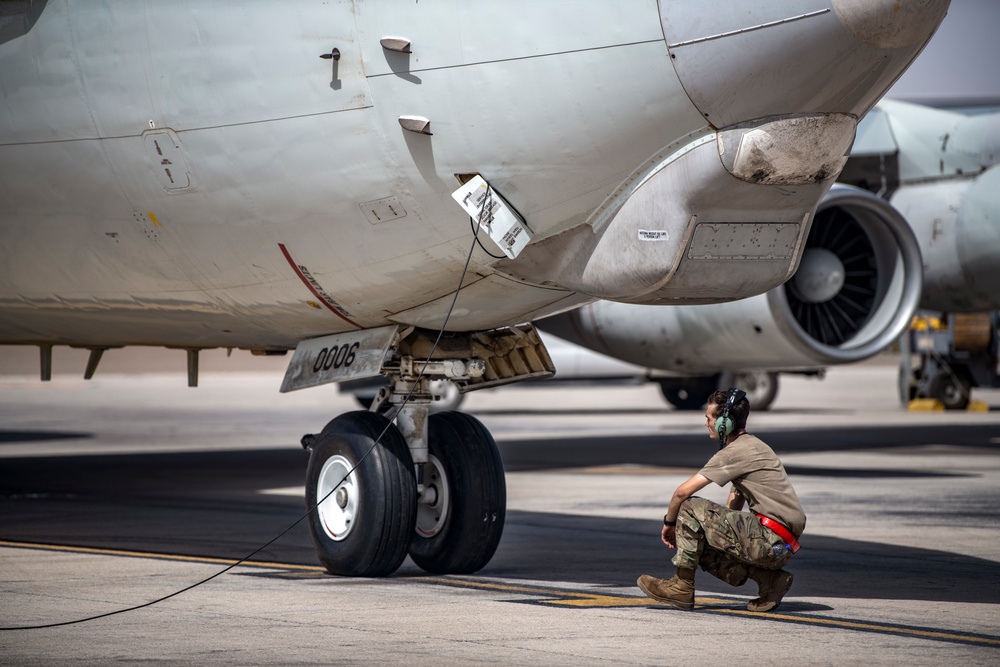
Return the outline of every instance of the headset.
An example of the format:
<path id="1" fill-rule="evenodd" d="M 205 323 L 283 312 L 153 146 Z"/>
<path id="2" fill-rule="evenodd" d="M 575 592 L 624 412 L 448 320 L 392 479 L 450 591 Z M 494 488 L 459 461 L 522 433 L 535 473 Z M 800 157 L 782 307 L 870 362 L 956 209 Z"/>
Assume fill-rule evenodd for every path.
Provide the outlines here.
<path id="1" fill-rule="evenodd" d="M 729 416 L 732 407 L 746 396 L 745 391 L 735 388 L 729 388 L 726 401 L 721 414 L 715 421 L 715 429 L 719 436 L 720 445 L 720 449 L 725 446 L 727 436 L 731 434 L 735 428 L 732 420 Z"/>

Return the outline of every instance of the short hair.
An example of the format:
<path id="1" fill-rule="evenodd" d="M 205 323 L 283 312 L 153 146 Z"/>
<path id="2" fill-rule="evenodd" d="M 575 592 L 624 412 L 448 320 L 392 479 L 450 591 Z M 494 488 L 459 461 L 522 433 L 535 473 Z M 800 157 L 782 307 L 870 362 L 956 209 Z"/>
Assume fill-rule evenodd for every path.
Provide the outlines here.
<path id="1" fill-rule="evenodd" d="M 734 403 L 730 411 L 729 416 L 733 423 L 734 432 L 745 429 L 750 411 L 750 404 L 745 395 L 744 397 Z M 715 392 L 709 397 L 708 405 L 713 405 L 723 409 L 728 399 L 728 392 L 720 390 Z M 721 417 L 721 412 L 715 416 Z"/>

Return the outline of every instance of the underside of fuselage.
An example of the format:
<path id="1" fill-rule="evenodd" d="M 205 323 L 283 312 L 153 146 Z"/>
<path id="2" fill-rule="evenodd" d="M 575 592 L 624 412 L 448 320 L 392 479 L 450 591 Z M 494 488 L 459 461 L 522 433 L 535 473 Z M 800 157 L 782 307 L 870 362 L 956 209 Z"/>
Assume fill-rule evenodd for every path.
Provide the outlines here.
<path id="1" fill-rule="evenodd" d="M 316 335 L 397 323 L 429 328 L 441 326 L 469 253 L 472 257 L 447 328 L 459 331 L 510 325 L 601 298 L 641 303 L 725 301 L 760 293 L 785 280 L 795 266 L 812 211 L 842 165 L 856 122 L 920 49 L 942 8 L 907 17 L 843 1 L 803 10 L 800 3 L 767 3 L 747 17 L 675 3 L 594 4 L 570 15 L 528 2 L 516 12 L 509 4 L 457 5 L 442 24 L 439 9 L 400 3 L 305 3 L 237 8 L 227 3 L 48 3 L 27 32 L 0 45 L 0 81 L 7 109 L 0 124 L 1 203 L 0 343 L 157 344 L 285 349 Z M 508 260 L 485 234 L 475 244 L 469 218 L 448 196 L 470 174 L 480 174 L 525 220 L 533 239 L 523 256 Z M 403 129 L 401 117 L 426 118 L 430 134 Z M 884 36 L 859 30 L 863 17 L 884 22 Z"/>

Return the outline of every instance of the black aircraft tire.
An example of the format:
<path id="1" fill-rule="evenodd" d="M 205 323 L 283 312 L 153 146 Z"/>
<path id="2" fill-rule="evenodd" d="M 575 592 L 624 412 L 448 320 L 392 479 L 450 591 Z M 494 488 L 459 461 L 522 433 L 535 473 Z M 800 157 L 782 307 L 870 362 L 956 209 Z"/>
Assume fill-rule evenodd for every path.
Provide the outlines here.
<path id="1" fill-rule="evenodd" d="M 306 508 L 311 509 L 330 492 L 329 498 L 309 514 L 309 527 L 319 561 L 330 573 L 347 576 L 372 577 L 388 576 L 397 570 L 405 558 L 415 524 L 416 488 L 411 455 L 404 439 L 397 429 L 383 416 L 368 411 L 356 411 L 342 414 L 331 421 L 314 441 L 306 476 Z M 336 491 L 330 493 L 345 476 L 346 480 Z M 372 446 L 381 435 L 379 444 Z"/>
<path id="2" fill-rule="evenodd" d="M 721 374 L 717 389 L 726 392 L 731 386 L 744 390 L 752 411 L 764 411 L 769 410 L 777 396 L 779 388 L 779 377 L 778 373 L 763 371 L 745 371 L 741 372 L 726 372 Z"/>
<path id="3" fill-rule="evenodd" d="M 691 411 L 698 410 L 707 403 L 713 392 L 717 389 L 719 381 L 719 375 L 712 376 L 692 377 L 686 379 L 682 382 L 672 381 L 659 381 L 661 392 L 666 400 L 678 410 Z"/>
<path id="4" fill-rule="evenodd" d="M 970 402 L 971 379 L 964 368 L 954 368 L 954 374 L 941 370 L 931 379 L 928 390 L 931 397 L 940 401 L 947 410 L 965 410 Z"/>
<path id="5" fill-rule="evenodd" d="M 897 384 L 897 388 L 901 404 L 905 407 L 911 402 L 916 399 L 918 394 L 919 380 L 917 376 L 902 365 L 901 365 L 898 373 Z"/>
<path id="6" fill-rule="evenodd" d="M 467 574 L 475 572 L 487 565 L 498 547 L 504 526 L 506 506 L 506 487 L 502 461 L 494 440 L 489 431 L 475 418 L 462 412 L 445 412 L 429 416 L 429 452 L 435 462 L 425 467 L 424 485 L 433 483 L 429 470 L 440 471 L 445 479 L 447 493 L 443 495 L 446 511 L 439 524 L 423 533 L 419 519 L 410 546 L 410 556 L 417 565 L 426 571 L 437 574 Z"/>

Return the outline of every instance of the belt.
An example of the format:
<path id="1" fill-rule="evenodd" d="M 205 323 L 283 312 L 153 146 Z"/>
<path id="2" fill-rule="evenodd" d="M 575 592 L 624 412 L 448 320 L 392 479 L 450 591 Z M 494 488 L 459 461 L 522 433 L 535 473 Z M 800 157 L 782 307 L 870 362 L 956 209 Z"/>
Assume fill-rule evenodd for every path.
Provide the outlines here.
<path id="1" fill-rule="evenodd" d="M 794 554 L 800 549 L 800 545 L 794 535 L 782 524 L 762 514 L 756 514 L 762 525 L 776 534 L 783 540 L 784 540 L 790 551 Z"/>

